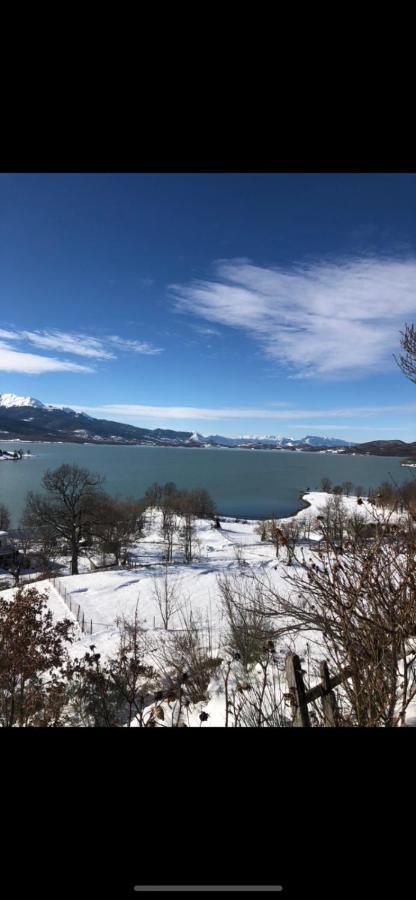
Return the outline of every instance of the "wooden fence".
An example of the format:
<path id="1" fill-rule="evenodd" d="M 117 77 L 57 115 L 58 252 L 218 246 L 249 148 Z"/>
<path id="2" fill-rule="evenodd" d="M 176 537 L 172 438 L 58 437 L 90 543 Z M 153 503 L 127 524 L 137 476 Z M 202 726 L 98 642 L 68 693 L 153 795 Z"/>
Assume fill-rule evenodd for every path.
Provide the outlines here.
<path id="1" fill-rule="evenodd" d="M 83 633 L 88 634 L 92 634 L 96 631 L 102 628 L 110 628 L 114 627 L 112 624 L 95 622 L 90 618 L 86 618 L 83 610 L 79 603 L 72 598 L 71 594 L 64 585 L 62 585 L 59 578 L 52 578 L 50 581 L 72 613 L 74 614 Z"/>
<path id="2" fill-rule="evenodd" d="M 70 592 L 68 592 L 66 587 L 61 584 L 60 579 L 55 577 L 51 579 L 51 582 L 72 613 L 76 616 L 77 621 L 83 633 L 92 633 L 92 620 L 90 623 L 86 622 L 84 613 L 79 603 L 73 600 Z"/>
<path id="3" fill-rule="evenodd" d="M 321 681 L 314 687 L 308 690 L 304 683 L 304 676 L 299 655 L 290 653 L 286 658 L 285 667 L 293 716 L 293 727 L 311 727 L 308 705 L 318 699 L 322 700 L 325 727 L 337 727 L 339 719 L 337 703 L 334 689 L 350 677 L 353 671 L 348 666 L 335 676 L 330 677 L 327 663 L 323 660 L 320 664 L 320 671 Z"/>
<path id="4" fill-rule="evenodd" d="M 312 688 L 307 689 L 304 683 L 304 673 L 302 669 L 300 657 L 296 654 L 288 654 L 285 661 L 285 669 L 293 715 L 293 727 L 311 727 L 308 705 L 320 698 L 322 701 L 325 727 L 336 727 L 339 723 L 339 714 L 334 689 L 352 676 L 352 670 L 349 666 L 344 668 L 338 673 L 330 678 L 327 662 L 323 661 L 320 664 L 320 682 Z M 398 656 L 398 662 L 406 658 L 406 654 Z"/>

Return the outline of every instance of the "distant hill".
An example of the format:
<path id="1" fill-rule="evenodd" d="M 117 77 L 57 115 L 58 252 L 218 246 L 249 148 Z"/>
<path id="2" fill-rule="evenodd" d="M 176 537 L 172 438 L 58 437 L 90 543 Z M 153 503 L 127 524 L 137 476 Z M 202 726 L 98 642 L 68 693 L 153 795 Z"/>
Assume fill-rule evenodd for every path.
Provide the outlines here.
<path id="1" fill-rule="evenodd" d="M 283 436 L 271 435 L 245 435 L 232 438 L 219 435 L 210 435 L 205 437 L 197 433 L 193 433 L 190 439 L 193 443 L 198 443 L 222 446 L 235 447 L 273 447 L 285 449 L 308 448 L 317 447 L 321 448 L 328 447 L 349 446 L 349 442 L 336 438 L 313 436 L 309 435 L 304 438 L 298 439 Z"/>
<path id="2" fill-rule="evenodd" d="M 412 458 L 416 455 L 416 442 L 409 444 L 399 440 L 373 441 L 354 445 L 342 439 L 312 435 L 297 439 L 276 435 L 247 435 L 236 437 L 213 435 L 205 436 L 196 432 L 167 429 L 150 429 L 92 417 L 69 408 L 45 404 L 33 397 L 22 397 L 9 393 L 2 393 L 0 397 L 0 448 L 2 440 L 43 441 L 54 441 L 84 443 L 136 444 L 156 446 L 211 447 L 268 449 L 318 452 L 326 449 L 338 453 L 358 453 L 374 455 L 402 456 Z"/>
<path id="3" fill-rule="evenodd" d="M 17 439 L 39 441 L 48 441 L 112 443 L 142 443 L 182 445 L 191 437 L 192 432 L 157 429 L 152 430 L 102 419 L 96 419 L 83 413 L 79 413 L 69 408 L 60 408 L 43 404 L 33 398 L 23 398 L 0 394 L 0 440 Z M 16 400 L 15 404 L 9 401 L 11 397 Z"/>
<path id="4" fill-rule="evenodd" d="M 372 455 L 385 456 L 408 457 L 412 458 L 416 456 L 416 442 L 407 443 L 398 439 L 396 440 L 380 440 L 367 442 L 349 446 L 341 451 L 343 453 L 354 453 Z"/>

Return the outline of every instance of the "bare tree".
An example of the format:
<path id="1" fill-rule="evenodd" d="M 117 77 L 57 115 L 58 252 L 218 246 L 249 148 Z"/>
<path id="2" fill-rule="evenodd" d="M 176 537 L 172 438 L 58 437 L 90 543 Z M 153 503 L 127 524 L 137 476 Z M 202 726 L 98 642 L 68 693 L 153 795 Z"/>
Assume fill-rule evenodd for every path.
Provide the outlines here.
<path id="1" fill-rule="evenodd" d="M 233 656 L 241 660 L 241 665 L 245 668 L 254 664 L 262 657 L 262 652 L 266 643 L 274 637 L 273 627 L 269 619 L 264 616 L 257 596 L 258 586 L 251 582 L 252 592 L 250 592 L 250 581 L 243 576 L 231 576 L 227 574 L 218 576 L 217 581 L 222 601 L 227 629 L 224 640 L 225 645 Z M 249 603 L 245 602 L 249 596 Z"/>
<path id="2" fill-rule="evenodd" d="M 172 725 L 177 726 L 183 722 L 183 715 L 192 702 L 194 704 L 208 699 L 208 688 L 213 674 L 221 663 L 221 659 L 213 656 L 210 640 L 210 630 L 202 622 L 199 617 L 195 617 L 189 605 L 184 605 L 179 614 L 179 629 L 170 634 L 159 646 L 156 657 L 158 670 L 163 672 L 164 680 L 172 685 L 171 690 L 167 692 L 167 698 L 172 707 Z"/>
<path id="3" fill-rule="evenodd" d="M 153 595 L 160 613 L 164 629 L 167 630 L 172 616 L 179 610 L 179 590 L 177 584 L 170 578 L 168 565 L 166 561 L 163 577 L 155 577 L 153 580 Z"/>
<path id="4" fill-rule="evenodd" d="M 65 464 L 54 470 L 47 470 L 42 480 L 47 495 L 28 493 L 23 521 L 25 524 L 36 529 L 52 530 L 60 539 L 71 555 L 71 574 L 78 574 L 78 561 L 82 540 L 90 533 L 92 525 L 97 521 L 98 506 L 95 501 L 100 494 L 100 489 L 104 478 L 76 465 Z"/>
<path id="5" fill-rule="evenodd" d="M 0 503 L 0 531 L 7 531 L 10 527 L 10 513 L 7 507 L 2 503 Z"/>
<path id="6" fill-rule="evenodd" d="M 260 520 L 255 528 L 255 532 L 259 535 L 262 542 L 267 541 L 268 537 L 268 520 Z"/>
<path id="7" fill-rule="evenodd" d="M 160 508 L 162 504 L 163 488 L 158 482 L 154 482 L 146 491 L 143 500 L 143 505 L 145 509 L 150 511 L 150 526 L 152 526 L 154 522 L 154 514 L 156 509 Z"/>
<path id="8" fill-rule="evenodd" d="M 277 636 L 306 634 L 313 635 L 335 672 L 344 671 L 350 673 L 340 689 L 345 699 L 342 723 L 368 727 L 404 725 L 407 707 L 416 696 L 415 664 L 416 658 L 416 578 L 414 568 L 416 537 L 414 525 L 407 520 L 393 543 L 387 542 L 383 527 L 372 541 L 354 544 L 345 554 L 335 545 L 331 546 L 315 561 L 304 559 L 286 579 L 287 589 L 284 594 L 276 589 L 271 579 L 254 573 L 244 596 L 234 595 L 237 603 L 256 610 L 258 614 L 270 619 Z"/>
<path id="9" fill-rule="evenodd" d="M 67 667 L 69 685 L 70 724 L 91 727 L 130 727 L 134 723 L 142 727 L 147 724 L 151 716 L 150 709 L 146 713 L 146 708 L 152 701 L 157 683 L 157 678 L 153 668 L 144 662 L 144 657 L 152 648 L 148 645 L 143 627 L 138 614 L 138 603 L 132 620 L 123 616 L 115 620 L 119 630 L 119 642 L 115 656 L 103 661 L 93 644 L 81 659 L 77 659 Z"/>
<path id="10" fill-rule="evenodd" d="M 183 522 L 181 533 L 183 541 L 183 547 L 185 560 L 188 564 L 193 560 L 194 544 L 196 534 L 194 510 L 191 497 L 188 495 L 183 498 L 181 507 Z"/>
<path id="11" fill-rule="evenodd" d="M 332 482 L 330 478 L 328 477 L 323 477 L 320 481 L 320 490 L 323 492 L 327 493 L 331 493 L 332 489 Z"/>
<path id="12" fill-rule="evenodd" d="M 181 531 L 185 560 L 188 564 L 194 558 L 196 529 L 195 522 L 196 518 L 215 518 L 216 514 L 216 507 L 209 494 L 205 489 L 201 488 L 193 488 L 195 489 L 178 491 L 175 501 L 175 510 L 182 518 L 182 527 Z"/>
<path id="13" fill-rule="evenodd" d="M 276 555 L 278 558 L 280 549 L 286 546 L 286 539 L 283 533 L 279 520 L 273 515 L 270 519 L 261 521 L 256 528 L 256 532 L 260 535 L 262 541 L 269 541 L 274 544 L 276 551 Z"/>
<path id="14" fill-rule="evenodd" d="M 175 536 L 178 530 L 178 526 L 176 514 L 172 506 L 167 502 L 162 508 L 162 515 L 161 532 L 165 542 L 165 561 L 170 563 L 173 559 L 173 549 Z"/>
<path id="15" fill-rule="evenodd" d="M 372 522 L 367 522 L 363 515 L 359 514 L 358 510 L 348 516 L 345 527 L 348 537 L 348 546 L 353 546 L 357 544 L 364 543 L 375 536 L 376 525 Z"/>
<path id="16" fill-rule="evenodd" d="M 59 554 L 59 546 L 56 535 L 50 530 L 44 529 L 35 537 L 36 551 L 37 558 L 45 577 L 49 577 L 56 565 L 56 559 Z"/>
<path id="17" fill-rule="evenodd" d="M 282 521 L 280 522 L 281 542 L 286 547 L 287 555 L 287 565 L 291 566 L 295 558 L 296 553 L 296 549 L 300 534 L 300 524 L 298 519 L 294 518 L 286 522 Z"/>
<path id="18" fill-rule="evenodd" d="M 219 673 L 222 677 L 225 703 L 225 727 L 278 727 L 288 723 L 284 711 L 284 689 L 276 663 L 274 638 L 275 632 L 273 620 L 263 614 L 261 599 L 261 587 L 253 578 L 227 574 L 218 578 L 227 627 L 224 642 L 230 658 L 224 661 Z"/>
<path id="19" fill-rule="evenodd" d="M 323 537 L 326 543 L 332 547 L 337 547 L 342 551 L 348 517 L 348 512 L 341 496 L 334 496 L 329 498 L 317 517 Z"/>
<path id="20" fill-rule="evenodd" d="M 300 531 L 300 535 L 302 535 L 306 540 L 310 540 L 310 535 L 313 525 L 314 518 L 311 512 L 308 512 L 303 515 L 301 519 L 298 519 L 299 523 Z"/>
<path id="21" fill-rule="evenodd" d="M 174 536 L 178 529 L 177 516 L 182 518 L 182 525 L 181 534 L 186 562 L 192 562 L 195 546 L 195 518 L 215 518 L 217 527 L 221 527 L 219 521 L 216 517 L 216 506 L 208 492 L 202 488 L 195 488 L 191 490 L 180 489 L 171 481 L 162 486 L 155 483 L 145 493 L 144 501 L 147 505 L 158 506 L 162 512 L 162 524 L 161 529 L 165 540 L 167 561 L 171 561 L 173 557 L 173 548 Z"/>
<path id="22" fill-rule="evenodd" d="M 400 332 L 401 336 L 400 344 L 402 349 L 404 352 L 398 356 L 394 355 L 394 359 L 405 376 L 414 383 L 416 383 L 416 329 L 414 325 L 405 323 L 405 331 Z"/>
<path id="23" fill-rule="evenodd" d="M 124 701 L 127 718 L 126 724 L 130 727 L 134 718 L 140 726 L 144 726 L 151 716 L 150 712 L 145 718 L 145 711 L 148 699 L 154 695 L 157 681 L 157 674 L 153 667 L 144 663 L 144 658 L 151 650 L 138 615 L 138 605 L 137 603 L 133 619 L 129 619 L 124 616 L 117 620 L 120 636 L 119 646 L 117 656 L 109 662 L 111 677 L 117 689 L 121 701 Z"/>
<path id="24" fill-rule="evenodd" d="M 203 488 L 193 488 L 191 491 L 187 492 L 190 497 L 190 505 L 195 516 L 204 519 L 216 519 L 216 515 L 217 511 L 216 506 L 208 491 Z"/>
<path id="25" fill-rule="evenodd" d="M 106 554 L 111 554 L 118 565 L 122 556 L 127 562 L 128 550 L 141 535 L 143 527 L 143 502 L 129 499 L 114 498 L 104 494 L 94 500 L 95 508 L 95 520 L 91 525 L 91 538 L 95 541 L 105 560 Z"/>
<path id="26" fill-rule="evenodd" d="M 285 712 L 284 692 L 281 675 L 274 665 L 274 646 L 273 641 L 267 641 L 262 648 L 255 668 L 248 679 L 238 680 L 232 693 L 231 707 L 233 714 L 235 727 L 282 727 L 290 724 Z"/>
<path id="27" fill-rule="evenodd" d="M 28 529 L 20 528 L 14 531 L 9 537 L 9 543 L 14 551 L 14 556 L 13 561 L 9 568 L 17 586 L 19 584 L 22 571 L 30 568 L 31 566 L 34 554 L 31 551 L 33 547 L 33 535 Z"/>
<path id="28" fill-rule="evenodd" d="M 158 482 L 154 482 L 146 491 L 144 497 L 144 502 L 147 507 L 154 508 L 159 508 L 161 505 L 163 494 L 163 488 Z"/>

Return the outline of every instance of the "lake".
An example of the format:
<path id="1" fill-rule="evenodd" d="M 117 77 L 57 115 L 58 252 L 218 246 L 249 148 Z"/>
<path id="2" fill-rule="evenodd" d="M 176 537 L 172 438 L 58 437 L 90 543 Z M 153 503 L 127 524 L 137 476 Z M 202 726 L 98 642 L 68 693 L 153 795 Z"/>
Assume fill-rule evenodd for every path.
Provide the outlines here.
<path id="1" fill-rule="evenodd" d="M 308 489 L 319 489 L 320 478 L 328 476 L 335 485 L 347 481 L 364 487 L 365 491 L 392 477 L 398 484 L 414 478 L 413 470 L 400 466 L 401 458 L 342 455 L 287 451 L 167 448 L 136 446 L 9 442 L 1 440 L 2 450 L 19 448 L 31 451 L 32 457 L 18 461 L 0 461 L 0 501 L 10 508 L 14 528 L 18 524 L 27 490 L 41 490 L 41 479 L 46 469 L 55 468 L 63 463 L 76 463 L 105 476 L 104 489 L 114 495 L 140 497 L 152 482 L 174 481 L 178 487 L 188 488 L 202 486 L 208 490 L 217 504 L 220 514 L 245 518 L 263 518 L 274 513 L 281 517 L 292 514 L 304 506 L 298 495 Z"/>

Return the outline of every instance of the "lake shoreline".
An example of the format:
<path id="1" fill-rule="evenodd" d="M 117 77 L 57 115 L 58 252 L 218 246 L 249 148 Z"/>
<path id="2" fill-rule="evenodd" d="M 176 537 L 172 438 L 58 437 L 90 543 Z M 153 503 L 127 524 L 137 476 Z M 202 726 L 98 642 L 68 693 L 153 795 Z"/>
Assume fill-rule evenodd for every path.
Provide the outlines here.
<path id="1" fill-rule="evenodd" d="M 104 476 L 104 490 L 113 496 L 141 498 L 152 483 L 174 482 L 179 488 L 189 489 L 203 487 L 209 492 L 217 507 L 219 516 L 258 521 L 266 519 L 294 517 L 307 506 L 307 491 L 318 490 L 323 477 L 329 478 L 334 486 L 348 481 L 363 494 L 392 477 L 399 483 L 406 482 L 413 473 L 401 465 L 401 458 L 370 457 L 328 453 L 282 451 L 242 452 L 240 448 L 185 448 L 198 452 L 182 453 L 183 447 L 153 447 L 142 445 L 100 445 L 89 443 L 29 441 L 21 442 L 3 440 L 0 445 L 3 450 L 30 449 L 31 466 L 0 467 L 0 500 L 11 512 L 13 527 L 18 527 L 28 491 L 42 491 L 42 479 L 47 469 L 54 469 L 63 464 L 75 464 Z M 213 453 L 212 449 L 227 449 L 226 453 Z"/>

